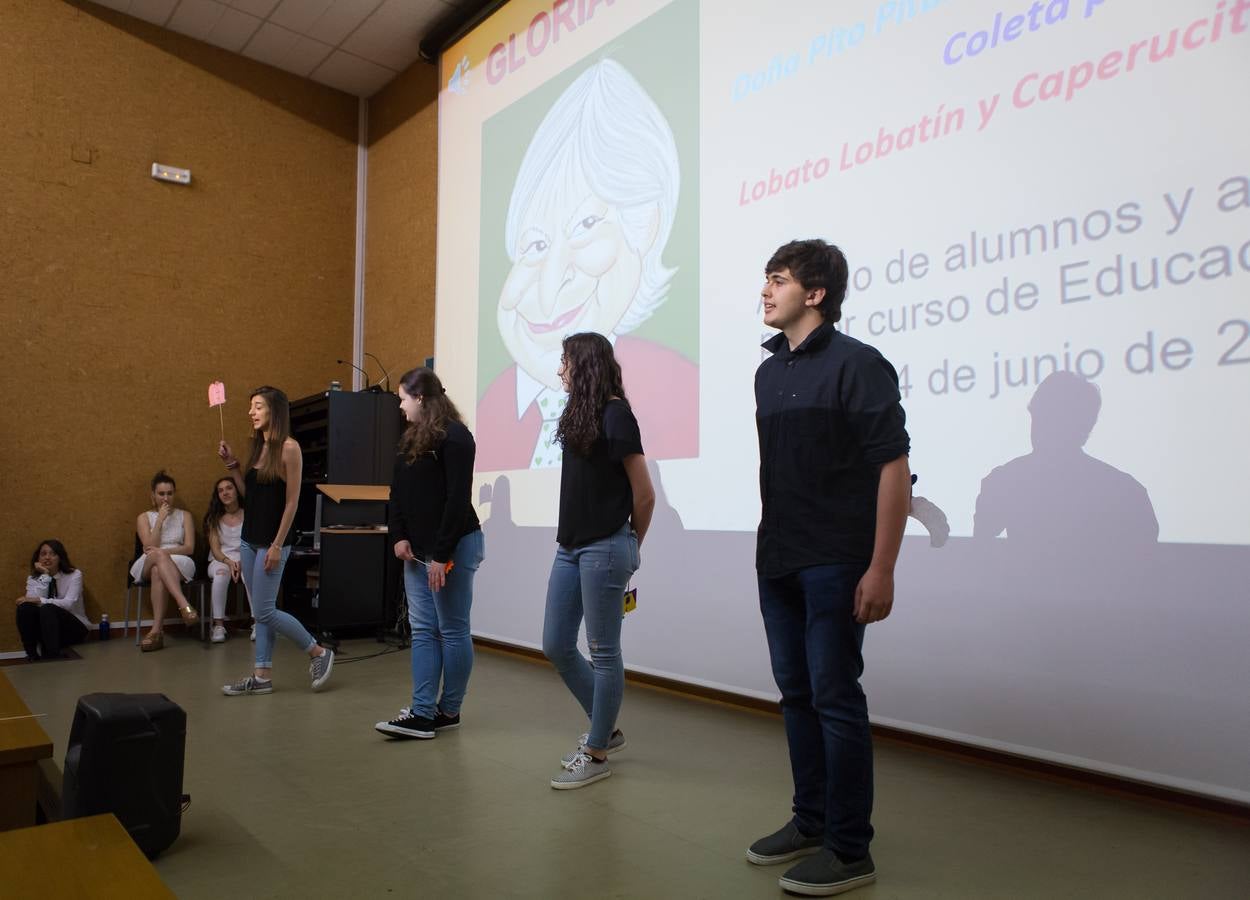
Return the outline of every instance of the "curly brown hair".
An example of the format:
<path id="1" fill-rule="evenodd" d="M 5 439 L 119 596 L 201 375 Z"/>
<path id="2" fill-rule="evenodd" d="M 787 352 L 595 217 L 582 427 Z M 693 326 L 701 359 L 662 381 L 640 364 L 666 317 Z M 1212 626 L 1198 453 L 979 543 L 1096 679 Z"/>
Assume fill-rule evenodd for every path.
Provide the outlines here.
<path id="1" fill-rule="evenodd" d="M 612 344 L 602 334 L 587 332 L 567 335 L 562 342 L 563 355 L 562 362 L 566 369 L 568 383 L 570 388 L 568 401 L 559 421 L 555 437 L 565 450 L 586 456 L 601 433 L 603 411 L 610 399 L 618 398 L 626 401 L 621 369 L 614 355 Z"/>
<path id="2" fill-rule="evenodd" d="M 408 371 L 400 378 L 400 385 L 409 396 L 422 398 L 422 413 L 417 421 L 409 423 L 400 440 L 399 447 L 408 464 L 414 463 L 419 456 L 432 450 L 446 438 L 448 420 L 463 423 L 463 418 L 453 402 L 449 398 L 441 381 L 430 368 L 418 367 Z"/>

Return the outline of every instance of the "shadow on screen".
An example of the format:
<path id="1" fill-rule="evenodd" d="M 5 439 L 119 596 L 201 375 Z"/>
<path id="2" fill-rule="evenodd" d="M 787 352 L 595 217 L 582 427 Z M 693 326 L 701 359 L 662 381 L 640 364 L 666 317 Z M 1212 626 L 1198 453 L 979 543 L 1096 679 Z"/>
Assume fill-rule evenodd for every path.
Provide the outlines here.
<path id="1" fill-rule="evenodd" d="M 975 499 L 974 537 L 954 537 L 939 550 L 924 536 L 905 537 L 896 573 L 896 602 L 891 618 L 867 630 L 865 684 L 875 720 L 1104 769 L 1109 765 L 1189 782 L 1250 789 L 1244 754 L 1213 751 L 1250 744 L 1250 657 L 1243 649 L 1250 626 L 1250 547 L 1158 543 L 1159 526 L 1147 490 L 1135 478 L 1083 450 L 1101 410 L 1097 389 L 1082 379 L 1061 372 L 1045 380 L 1030 400 L 1032 451 L 991 471 Z M 658 500 L 654 523 L 642 549 L 638 611 L 627 616 L 622 641 L 626 665 L 763 696 L 775 693 L 757 604 L 753 533 L 687 529 L 667 498 L 660 470 L 651 462 Z M 477 576 L 474 631 L 539 645 L 547 576 L 555 548 L 555 528 L 520 527 L 513 521 L 509 480 L 501 475 L 489 488 L 489 513 L 484 520 L 488 559 Z M 944 507 L 954 503 L 940 494 L 941 473 L 925 469 L 924 482 Z M 1193 740 L 1214 749 L 1194 756 Z"/>

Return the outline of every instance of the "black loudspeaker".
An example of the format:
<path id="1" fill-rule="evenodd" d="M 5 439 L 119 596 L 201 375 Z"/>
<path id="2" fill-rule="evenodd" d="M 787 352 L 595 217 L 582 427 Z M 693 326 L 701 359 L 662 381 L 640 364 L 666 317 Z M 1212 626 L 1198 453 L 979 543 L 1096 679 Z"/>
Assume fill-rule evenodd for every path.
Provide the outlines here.
<path id="1" fill-rule="evenodd" d="M 79 697 L 65 759 L 62 798 L 62 817 L 67 819 L 111 812 L 118 818 L 141 850 L 151 859 L 169 846 L 179 836 L 186 729 L 186 713 L 163 694 L 96 693 Z"/>

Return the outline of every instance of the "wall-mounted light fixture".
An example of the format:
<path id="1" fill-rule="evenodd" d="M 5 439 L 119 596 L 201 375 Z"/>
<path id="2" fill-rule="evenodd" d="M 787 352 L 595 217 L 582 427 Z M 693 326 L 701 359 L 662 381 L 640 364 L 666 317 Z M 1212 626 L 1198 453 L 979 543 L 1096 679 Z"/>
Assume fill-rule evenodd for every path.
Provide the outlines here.
<path id="1" fill-rule="evenodd" d="M 157 163 L 152 163 L 151 177 L 158 180 L 179 184 L 189 184 L 191 180 L 191 173 L 189 169 L 178 168 Z"/>

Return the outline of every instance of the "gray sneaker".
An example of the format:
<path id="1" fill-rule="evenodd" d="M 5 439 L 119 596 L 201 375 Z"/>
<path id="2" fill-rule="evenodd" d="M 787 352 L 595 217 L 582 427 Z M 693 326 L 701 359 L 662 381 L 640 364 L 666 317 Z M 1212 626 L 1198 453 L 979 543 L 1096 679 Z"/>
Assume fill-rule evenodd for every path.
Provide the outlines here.
<path id="1" fill-rule="evenodd" d="M 757 865 L 773 865 L 818 852 L 822 849 L 823 841 L 822 836 L 806 837 L 801 834 L 792 819 L 779 830 L 754 842 L 745 853 L 748 861 Z"/>
<path id="2" fill-rule="evenodd" d="M 625 748 L 626 742 L 623 733 L 618 729 L 611 734 L 606 751 L 609 756 L 616 753 Z M 589 738 L 589 733 L 584 733 L 579 737 L 576 750 L 564 755 L 561 759 L 561 766 L 567 766 L 571 764 L 576 755 L 584 752 L 586 744 Z"/>
<path id="3" fill-rule="evenodd" d="M 334 660 L 334 652 L 327 648 L 321 656 L 312 658 L 309 668 L 312 690 L 318 690 L 329 680 Z"/>
<path id="4" fill-rule="evenodd" d="M 578 752 L 574 757 L 550 783 L 553 788 L 562 790 L 577 789 L 611 776 L 610 764 L 606 761 L 596 762 L 589 754 Z"/>
<path id="5" fill-rule="evenodd" d="M 780 887 L 786 891 L 807 896 L 829 896 L 845 892 L 874 882 L 876 878 L 875 866 L 870 855 L 854 862 L 842 863 L 832 850 L 822 848 L 819 853 L 791 867 L 779 880 Z"/>
<path id="6" fill-rule="evenodd" d="M 272 680 L 260 680 L 253 675 L 249 675 L 231 684 L 222 687 L 222 693 L 227 696 L 235 696 L 257 694 L 268 694 L 273 692 Z"/>

